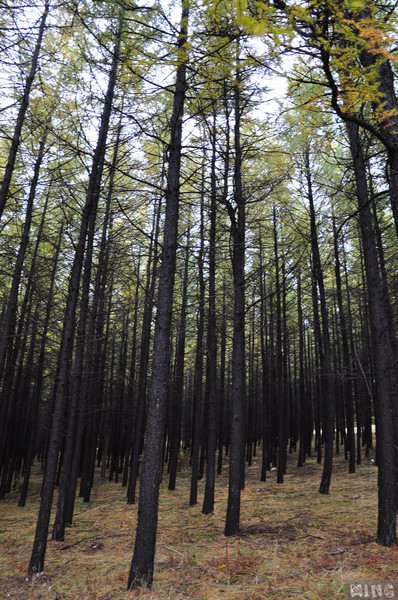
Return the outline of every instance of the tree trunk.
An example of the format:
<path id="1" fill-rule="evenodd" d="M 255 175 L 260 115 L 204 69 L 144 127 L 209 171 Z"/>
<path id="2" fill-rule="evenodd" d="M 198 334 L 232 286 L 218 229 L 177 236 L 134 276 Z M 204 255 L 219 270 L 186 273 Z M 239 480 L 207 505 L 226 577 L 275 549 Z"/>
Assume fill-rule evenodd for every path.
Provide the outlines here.
<path id="1" fill-rule="evenodd" d="M 366 273 L 370 316 L 371 322 L 376 385 L 375 411 L 376 415 L 378 480 L 378 514 L 377 537 L 378 543 L 384 546 L 391 546 L 397 543 L 396 530 L 396 485 L 394 422 L 394 408 L 396 401 L 397 385 L 393 352 L 383 296 L 383 286 L 380 278 L 374 234 L 369 202 L 365 167 L 359 135 L 358 128 L 355 124 L 347 124 L 347 127 L 354 170 L 359 210 L 359 218 Z"/>
<path id="2" fill-rule="evenodd" d="M 37 419 L 39 411 L 39 404 L 43 385 L 45 362 L 45 357 L 47 345 L 47 335 L 50 324 L 51 311 L 53 303 L 53 293 L 56 281 L 56 276 L 59 256 L 61 249 L 61 242 L 63 234 L 63 227 L 61 227 L 56 247 L 55 255 L 53 261 L 53 266 L 51 271 L 49 292 L 45 310 L 45 315 L 41 335 L 41 340 L 39 354 L 37 363 L 35 383 L 32 391 L 30 420 L 28 450 L 25 462 L 25 471 L 19 499 L 19 506 L 24 506 L 26 501 L 32 461 L 34 454 L 38 424 Z M 46 212 L 46 208 L 44 209 L 43 220 Z"/>
<path id="3" fill-rule="evenodd" d="M 377 66 L 377 74 L 376 81 L 378 93 L 378 98 L 373 103 L 377 118 L 379 122 L 378 127 L 382 134 L 383 140 L 388 152 L 388 161 L 387 166 L 389 170 L 389 193 L 392 211 L 394 216 L 395 228 L 398 236 L 398 102 L 395 91 L 394 74 L 389 60 L 386 60 Z M 360 55 L 360 59 L 363 66 L 368 69 L 372 67 L 376 68 L 377 63 L 380 59 L 380 55 L 374 52 L 363 50 Z M 387 116 L 381 120 L 377 112 L 381 109 Z"/>
<path id="4" fill-rule="evenodd" d="M 226 536 L 237 535 L 239 531 L 241 490 L 244 482 L 244 463 L 245 423 L 244 405 L 245 401 L 245 359 L 245 216 L 245 203 L 242 187 L 242 154 L 240 138 L 241 97 L 240 92 L 240 73 L 238 68 L 234 88 L 234 112 L 235 116 L 234 137 L 235 160 L 234 171 L 234 199 L 237 215 L 233 207 L 229 203 L 227 207 L 231 223 L 231 233 L 233 246 L 232 257 L 232 264 L 234 287 L 233 353 L 232 358 L 232 397 L 230 439 L 229 484 L 226 522 L 224 532 Z"/>
<path id="5" fill-rule="evenodd" d="M 178 43 L 179 63 L 176 80 L 171 121 L 171 132 L 166 194 L 166 208 L 162 254 L 162 259 L 159 276 L 157 316 L 155 330 L 151 388 L 148 399 L 146 430 L 140 484 L 139 507 L 135 546 L 127 585 L 128 589 L 152 585 L 153 577 L 157 526 L 159 491 L 162 469 L 162 465 L 169 372 L 170 336 L 176 262 L 180 183 L 182 129 L 183 112 L 186 89 L 187 33 L 189 9 L 187 1 L 183 0 L 180 33 Z"/>
<path id="6" fill-rule="evenodd" d="M 14 268 L 10 292 L 8 297 L 0 340 L 0 380 L 3 375 L 3 385 L 1 394 L 0 427 L 0 473 L 1 469 L 2 457 L 11 429 L 8 424 L 9 415 L 14 411 L 11 399 L 11 384 L 15 367 L 15 361 L 11 360 L 11 355 L 15 358 L 16 348 L 13 348 L 15 340 L 15 329 L 17 320 L 18 298 L 25 257 L 28 249 L 34 204 L 40 171 L 44 155 L 48 130 L 46 126 L 40 145 L 34 168 L 34 172 L 27 201 L 23 230 Z M 16 336 L 16 341 L 20 340 L 20 336 Z M 23 310 L 21 318 L 25 317 Z M 3 495 L 0 490 L 0 497 Z"/>
<path id="7" fill-rule="evenodd" d="M 305 152 L 305 164 L 307 184 L 307 195 L 310 207 L 311 239 L 311 245 L 313 265 L 314 280 L 319 292 L 319 300 L 321 313 L 322 333 L 319 342 L 323 349 L 322 360 L 320 358 L 321 380 L 321 384 L 324 400 L 322 426 L 325 448 L 324 465 L 319 492 L 323 494 L 328 494 L 329 492 L 332 470 L 335 409 L 335 396 L 333 386 L 331 363 L 330 337 L 326 299 L 322 266 L 320 257 L 312 186 L 312 180 L 309 150 Z"/>
<path id="8" fill-rule="evenodd" d="M 161 210 L 161 199 L 159 199 L 154 212 L 152 232 L 147 266 L 146 277 L 140 346 L 140 358 L 137 391 L 137 401 L 135 409 L 135 421 L 130 470 L 130 474 L 127 493 L 127 504 L 134 504 L 136 501 L 136 487 L 139 465 L 139 459 L 141 454 L 143 442 L 145 419 L 145 411 L 147 394 L 148 372 L 151 336 L 151 329 L 156 281 L 157 271 L 159 230 Z"/>
<path id="9" fill-rule="evenodd" d="M 93 219 L 92 215 L 96 213 L 98 200 L 101 189 L 101 182 L 105 156 L 106 145 L 116 80 L 122 23 L 120 19 L 112 63 L 97 142 L 90 174 L 89 181 L 79 234 L 69 281 L 66 305 L 54 392 L 54 403 L 50 436 L 45 472 L 43 482 L 41 499 L 34 542 L 28 571 L 33 574 L 43 571 L 47 542 L 48 529 L 58 462 L 59 451 L 61 444 L 64 415 L 64 404 L 68 389 L 70 362 L 73 347 L 76 312 L 79 294 L 81 274 L 84 258 L 88 228 Z"/>
<path id="10" fill-rule="evenodd" d="M 344 309 L 343 300 L 341 274 L 341 265 L 336 224 L 334 218 L 333 222 L 334 238 L 334 248 L 335 268 L 336 288 L 337 300 L 340 324 L 340 332 L 342 344 L 342 363 L 344 370 L 342 374 L 343 379 L 342 384 L 343 401 L 345 407 L 347 427 L 347 447 L 349 458 L 349 473 L 355 473 L 355 450 L 354 417 L 353 394 L 350 372 L 348 369 L 352 362 L 349 350 L 347 322 Z"/>
<path id="11" fill-rule="evenodd" d="M 214 505 L 215 477 L 215 460 L 217 444 L 217 348 L 216 315 L 216 287 L 215 283 L 216 273 L 216 196 L 217 192 L 216 169 L 216 116 L 214 113 L 211 134 L 212 155 L 210 176 L 211 184 L 210 213 L 209 251 L 208 299 L 207 348 L 207 382 L 206 386 L 207 420 L 206 472 L 206 483 L 202 511 L 203 515 L 213 513 Z"/>
<path id="12" fill-rule="evenodd" d="M 191 442 L 191 479 L 189 505 L 192 506 L 197 503 L 197 494 L 199 467 L 199 455 L 203 405 L 203 389 L 204 337 L 205 315 L 205 292 L 204 269 L 204 186 L 205 170 L 203 163 L 202 167 L 201 190 L 200 219 L 200 242 L 197 265 L 199 282 L 198 301 L 197 329 L 194 374 L 193 405 L 192 411 Z"/>
<path id="13" fill-rule="evenodd" d="M 277 403 L 278 450 L 277 471 L 277 483 L 282 484 L 286 470 L 287 458 L 287 450 L 286 421 L 287 417 L 286 408 L 287 410 L 283 378 L 283 364 L 284 358 L 282 348 L 282 313 L 281 290 L 279 252 L 279 248 L 277 230 L 277 225 L 276 210 L 274 205 L 273 212 L 273 240 L 275 267 L 275 277 L 276 323 L 276 344 L 275 353 L 276 368 L 275 370 L 276 380 L 275 384 Z"/>
<path id="14" fill-rule="evenodd" d="M 172 406 L 174 403 L 174 417 L 171 424 L 170 455 L 170 473 L 168 490 L 175 490 L 181 437 L 181 429 L 184 385 L 184 371 L 185 351 L 188 292 L 189 259 L 190 243 L 190 232 L 188 229 L 186 243 L 184 272 L 182 290 L 181 312 L 176 352 L 176 364 L 174 381 L 174 385 L 172 391 Z"/>
<path id="15" fill-rule="evenodd" d="M 4 211 L 6 204 L 17 154 L 21 139 L 22 128 L 24 124 L 25 118 L 29 103 L 31 90 L 35 76 L 37 71 L 42 42 L 45 30 L 46 21 L 49 11 L 49 1 L 47 0 L 44 9 L 40 22 L 38 35 L 28 76 L 26 80 L 20 107 L 18 113 L 15 128 L 13 135 L 3 180 L 0 189 L 0 219 Z"/>

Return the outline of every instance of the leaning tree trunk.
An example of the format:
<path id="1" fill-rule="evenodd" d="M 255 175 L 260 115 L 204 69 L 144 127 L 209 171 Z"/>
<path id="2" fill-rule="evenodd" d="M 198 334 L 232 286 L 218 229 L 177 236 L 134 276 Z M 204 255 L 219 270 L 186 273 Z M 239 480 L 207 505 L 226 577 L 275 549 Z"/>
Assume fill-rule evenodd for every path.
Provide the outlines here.
<path id="1" fill-rule="evenodd" d="M 367 69 L 374 68 L 377 74 L 376 79 L 377 93 L 373 105 L 378 123 L 378 127 L 382 135 L 381 139 L 386 147 L 388 155 L 389 183 L 389 195 L 395 224 L 395 228 L 398 236 L 398 101 L 395 90 L 394 74 L 389 60 L 385 60 L 379 64 L 380 56 L 378 53 L 367 50 L 363 50 L 360 55 L 360 59 L 363 66 Z M 380 119 L 380 112 L 384 113 L 384 117 Z"/>
<path id="2" fill-rule="evenodd" d="M 24 264 L 29 244 L 34 205 L 41 167 L 44 155 L 48 130 L 47 125 L 40 144 L 35 164 L 34 171 L 26 206 L 25 218 L 21 240 L 17 254 L 9 295 L 7 301 L 2 331 L 0 337 L 0 381 L 3 376 L 3 385 L 0 400 L 0 473 L 1 471 L 1 458 L 7 442 L 7 436 L 11 433 L 11 429 L 8 425 L 8 419 L 15 409 L 11 400 L 11 386 L 15 365 L 9 358 L 13 352 L 13 346 L 15 339 L 15 328 L 17 320 L 19 291 Z M 22 312 L 22 317 L 26 316 Z"/>
<path id="3" fill-rule="evenodd" d="M 383 294 L 383 287 L 379 271 L 376 246 L 370 209 L 364 160 L 357 125 L 347 124 L 348 133 L 354 169 L 359 210 L 359 219 L 365 266 L 372 333 L 376 388 L 375 410 L 376 416 L 378 479 L 378 511 L 377 542 L 384 546 L 391 546 L 397 544 L 396 529 L 396 478 L 394 426 L 394 407 L 396 402 L 397 382 L 395 371 L 394 356 Z"/>
<path id="4" fill-rule="evenodd" d="M 61 227 L 58 238 L 50 276 L 50 283 L 47 302 L 46 301 L 44 321 L 42 327 L 39 353 L 36 365 L 35 380 L 31 395 L 31 406 L 28 448 L 25 463 L 24 479 L 21 488 L 19 502 L 19 506 L 25 506 L 30 475 L 35 449 L 38 424 L 39 406 L 44 379 L 45 367 L 45 359 L 48 342 L 48 332 L 50 324 L 51 313 L 53 305 L 53 294 L 56 282 L 56 277 L 59 259 L 59 255 L 61 251 L 61 242 L 63 234 L 63 225 Z M 43 214 L 43 220 L 46 213 L 46 207 Z"/>
<path id="5" fill-rule="evenodd" d="M 60 541 L 64 539 L 66 523 L 71 522 L 72 515 L 69 508 L 74 506 L 74 500 L 77 479 L 74 477 L 73 468 L 74 453 L 79 453 L 80 447 L 78 433 L 80 428 L 84 421 L 84 413 L 86 409 L 86 400 L 87 394 L 83 392 L 84 388 L 83 368 L 87 355 L 91 356 L 87 350 L 87 337 L 86 330 L 89 319 L 89 304 L 92 262 L 95 227 L 95 213 L 93 213 L 89 224 L 82 288 L 74 363 L 74 370 L 68 409 L 61 479 L 58 493 L 57 508 L 52 534 L 53 540 Z M 106 262 L 104 258 L 108 227 L 110 218 L 110 211 L 120 134 L 120 127 L 119 127 L 111 166 L 110 181 L 107 197 L 100 247 L 100 264 L 96 277 L 93 294 L 93 304 L 97 308 L 102 269 L 105 269 Z M 95 315 L 96 311 L 93 306 L 92 311 Z"/>
<path id="6" fill-rule="evenodd" d="M 66 305 L 54 392 L 54 404 L 49 444 L 40 505 L 34 542 L 28 571 L 33 574 L 42 571 L 44 565 L 50 516 L 64 421 L 64 404 L 68 388 L 70 363 L 73 346 L 76 312 L 79 294 L 81 274 L 83 266 L 88 228 L 93 216 L 96 212 L 101 189 L 101 181 L 105 158 L 105 152 L 116 82 L 119 48 L 121 38 L 122 20 L 120 18 L 112 63 L 96 147 L 93 159 L 81 224 L 69 281 Z"/>
<path id="7" fill-rule="evenodd" d="M 130 466 L 130 474 L 128 483 L 127 498 L 127 504 L 134 504 L 136 501 L 136 488 L 139 465 L 139 461 L 142 449 L 145 420 L 145 408 L 147 395 L 148 373 L 151 339 L 151 331 L 155 291 L 157 274 L 158 252 L 158 244 L 160 224 L 161 208 L 161 199 L 160 197 L 154 212 L 153 225 L 148 255 L 142 322 L 140 344 L 140 357 L 135 410 L 135 418 Z"/>
<path id="8" fill-rule="evenodd" d="M 47 0 L 44 9 L 40 22 L 38 34 L 30 68 L 26 81 L 20 106 L 18 113 L 4 174 L 0 189 L 0 219 L 4 211 L 8 197 L 9 190 L 18 150 L 20 145 L 22 129 L 24 124 L 25 118 L 29 103 L 32 86 L 38 67 L 39 58 L 49 9 L 49 1 Z"/>
<path id="9" fill-rule="evenodd" d="M 140 481 L 139 507 L 135 546 L 127 585 L 128 589 L 152 585 L 153 577 L 157 526 L 159 491 L 161 477 L 169 374 L 170 334 L 173 303 L 178 228 L 183 110 L 186 91 L 187 35 L 189 3 L 183 0 L 180 33 L 178 43 L 179 65 L 177 69 L 172 115 L 170 125 L 171 132 L 166 193 L 166 209 L 161 264 L 159 278 L 157 316 L 155 330 L 151 388 L 149 393 L 144 448 Z"/>

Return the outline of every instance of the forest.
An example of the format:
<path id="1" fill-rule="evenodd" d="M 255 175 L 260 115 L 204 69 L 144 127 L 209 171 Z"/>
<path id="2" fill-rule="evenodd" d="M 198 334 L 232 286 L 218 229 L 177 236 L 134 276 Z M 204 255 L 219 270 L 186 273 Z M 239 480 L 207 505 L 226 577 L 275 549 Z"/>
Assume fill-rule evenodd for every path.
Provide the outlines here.
<path id="1" fill-rule="evenodd" d="M 0 508 L 13 495 L 22 510 L 40 473 L 40 499 L 30 561 L 24 568 L 30 578 L 43 572 L 48 544 L 71 538 L 77 503 L 90 503 L 99 476 L 123 488 L 127 510 L 138 511 L 130 571 L 125 574 L 125 589 L 151 588 L 156 571 L 154 566 L 161 485 L 173 493 L 181 476 L 189 483 L 186 503 L 212 518 L 219 482 L 227 493 L 223 533 L 226 539 L 239 537 L 245 475 L 255 462 L 261 483 L 276 475 L 276 484 L 283 484 L 292 466 L 303 468 L 310 457 L 320 466 L 316 495 L 333 495 L 335 457 L 344 458 L 347 480 L 373 455 L 377 469 L 377 512 L 373 538 L 381 547 L 396 548 L 398 437 L 397 303 L 398 299 L 398 130 L 396 8 L 395 1 L 343 0 L 170 0 L 5 0 L 0 3 L 0 303 Z"/>

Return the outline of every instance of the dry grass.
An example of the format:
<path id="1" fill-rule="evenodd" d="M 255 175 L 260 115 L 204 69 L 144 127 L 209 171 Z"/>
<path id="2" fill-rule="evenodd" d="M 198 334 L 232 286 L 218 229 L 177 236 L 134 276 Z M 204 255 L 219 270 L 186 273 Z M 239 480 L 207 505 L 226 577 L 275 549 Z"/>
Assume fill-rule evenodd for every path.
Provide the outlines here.
<path id="1" fill-rule="evenodd" d="M 249 467 L 245 489 L 242 494 L 241 538 L 225 539 L 223 532 L 227 495 L 227 471 L 217 481 L 215 514 L 208 516 L 201 515 L 200 506 L 188 507 L 189 473 L 183 469 L 174 492 L 167 491 L 166 479 L 161 495 L 155 581 L 152 590 L 125 591 L 135 532 L 136 508 L 126 505 L 124 489 L 112 482 L 97 480 L 91 502 L 87 504 L 77 501 L 74 527 L 68 529 L 66 542 L 49 542 L 45 571 L 33 580 L 25 577 L 33 539 L 38 504 L 39 478 L 35 480 L 26 507 L 17 508 L 17 494 L 11 494 L 0 505 L 0 599 L 105 600 L 140 598 L 148 600 L 222 600 L 294 599 L 317 600 L 344 598 L 344 583 L 352 578 L 398 579 L 396 549 L 382 548 L 375 543 L 377 506 L 376 467 L 366 458 L 356 474 L 349 476 L 343 458 L 336 458 L 330 496 L 318 494 L 321 468 L 312 457 L 301 470 L 294 467 L 295 457 L 291 457 L 284 485 L 277 485 L 275 473 L 271 473 L 265 483 L 259 482 L 260 464 Z M 202 493 L 204 483 L 200 482 L 199 488 Z"/>

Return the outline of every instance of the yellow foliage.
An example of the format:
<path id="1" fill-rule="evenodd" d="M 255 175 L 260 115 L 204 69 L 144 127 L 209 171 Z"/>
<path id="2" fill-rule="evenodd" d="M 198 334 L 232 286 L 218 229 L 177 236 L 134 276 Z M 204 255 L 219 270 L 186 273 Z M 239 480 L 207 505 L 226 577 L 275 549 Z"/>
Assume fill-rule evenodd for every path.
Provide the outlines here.
<path id="1" fill-rule="evenodd" d="M 356 36 L 358 41 L 362 41 L 367 51 L 380 55 L 385 59 L 396 61 L 398 58 L 388 50 L 388 46 L 393 42 L 393 36 L 389 33 L 380 28 L 380 24 L 375 22 L 374 20 L 367 19 L 357 20 L 345 18 L 343 19 L 343 23 L 353 30 Z"/>

